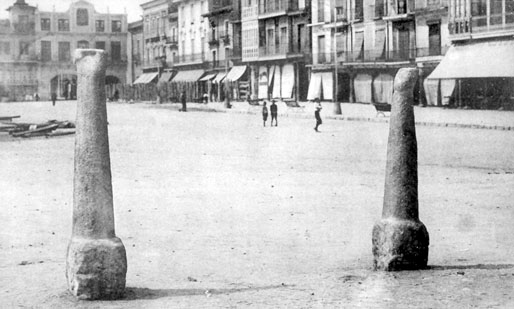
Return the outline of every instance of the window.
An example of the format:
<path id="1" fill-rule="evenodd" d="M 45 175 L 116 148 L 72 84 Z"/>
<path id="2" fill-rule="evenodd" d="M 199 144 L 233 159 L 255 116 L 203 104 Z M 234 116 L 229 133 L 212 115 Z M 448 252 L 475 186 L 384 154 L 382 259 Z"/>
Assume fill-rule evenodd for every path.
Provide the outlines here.
<path id="1" fill-rule="evenodd" d="M 441 53 L 441 42 L 440 27 L 440 23 L 436 23 L 434 24 L 427 25 L 429 26 L 429 55 L 440 55 Z"/>
<path id="2" fill-rule="evenodd" d="M 89 47 L 89 42 L 84 40 L 82 40 L 77 42 L 77 48 L 82 49 L 88 49 Z"/>
<path id="3" fill-rule="evenodd" d="M 49 41 L 41 41 L 41 61 L 51 61 L 51 42 Z"/>
<path id="4" fill-rule="evenodd" d="M 492 25 L 502 24 L 503 13 L 502 10 L 502 1 L 504 0 L 491 0 L 490 7 L 490 11 L 491 16 L 490 23 Z"/>
<path id="5" fill-rule="evenodd" d="M 71 57 L 70 52 L 70 42 L 59 42 L 58 45 L 58 57 L 59 61 L 69 61 Z"/>
<path id="6" fill-rule="evenodd" d="M 191 39 L 191 54 L 194 55 L 195 51 L 195 40 L 193 36 Z"/>
<path id="7" fill-rule="evenodd" d="M 58 31 L 70 31 L 69 24 L 69 20 L 67 19 L 59 19 L 58 22 Z"/>
<path id="8" fill-rule="evenodd" d="M 105 50 L 105 47 L 106 45 L 104 41 L 98 41 L 96 42 L 95 43 L 95 49 Z"/>
<path id="9" fill-rule="evenodd" d="M 321 64 L 326 62 L 325 48 L 325 36 L 318 36 L 318 63 L 320 63 Z"/>
<path id="10" fill-rule="evenodd" d="M 0 54 L 9 55 L 10 53 L 10 42 L 0 42 Z"/>
<path id="11" fill-rule="evenodd" d="M 95 25 L 96 32 L 104 32 L 105 30 L 105 21 L 103 20 L 96 20 Z"/>
<path id="12" fill-rule="evenodd" d="M 473 18 L 472 20 L 473 26 L 486 26 L 487 24 L 487 17 L 486 19 L 487 11 L 487 5 L 486 0 L 472 0 L 471 3 L 471 14 Z"/>
<path id="13" fill-rule="evenodd" d="M 86 9 L 77 9 L 76 14 L 76 18 L 77 26 L 87 26 L 89 23 L 88 10 Z"/>
<path id="14" fill-rule="evenodd" d="M 112 41 L 111 44 L 111 60 L 114 62 L 119 62 L 121 59 L 121 42 L 116 41 Z"/>
<path id="15" fill-rule="evenodd" d="M 325 21 L 324 18 L 324 10 L 325 12 L 324 4 L 324 0 L 318 0 L 318 22 L 322 22 Z"/>
<path id="16" fill-rule="evenodd" d="M 383 17 L 384 13 L 384 0 L 375 0 L 375 18 L 379 18 Z"/>
<path id="17" fill-rule="evenodd" d="M 50 31 L 51 29 L 51 23 L 49 18 L 41 18 L 41 30 L 44 31 Z"/>
<path id="18" fill-rule="evenodd" d="M 355 0 L 354 17 L 355 20 L 362 20 L 363 18 L 363 0 Z M 405 1 L 403 0 L 398 0 L 401 1 Z"/>
<path id="19" fill-rule="evenodd" d="M 190 10 L 191 24 L 193 24 L 195 19 L 194 8 L 194 4 L 191 4 L 190 6 Z"/>
<path id="20" fill-rule="evenodd" d="M 115 20 L 117 21 L 112 21 L 112 32 L 121 32 L 122 30 L 121 21 Z"/>
<path id="21" fill-rule="evenodd" d="M 26 42 L 20 42 L 19 47 L 20 45 L 19 55 L 21 56 L 25 56 L 29 55 L 29 49 L 30 43 Z"/>
<path id="22" fill-rule="evenodd" d="M 506 1 L 505 4 L 506 22 L 507 23 L 514 23 L 514 1 Z"/>

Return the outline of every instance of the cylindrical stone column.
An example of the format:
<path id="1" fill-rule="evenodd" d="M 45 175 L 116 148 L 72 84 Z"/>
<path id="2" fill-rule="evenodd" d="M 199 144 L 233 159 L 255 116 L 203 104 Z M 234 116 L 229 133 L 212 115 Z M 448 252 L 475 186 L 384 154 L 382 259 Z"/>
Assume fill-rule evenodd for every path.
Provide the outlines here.
<path id="1" fill-rule="evenodd" d="M 100 299 L 114 299 L 122 296 L 125 288 L 127 265 L 125 249 L 120 239 L 115 236 L 112 189 L 107 121 L 105 85 L 106 55 L 103 50 L 88 50 L 80 49 L 75 51 L 74 60 L 77 65 L 78 79 L 78 92 L 75 147 L 73 213 L 73 223 L 72 236 L 67 250 L 66 273 L 67 281 L 69 290 L 78 298 L 91 300 Z"/>
<path id="2" fill-rule="evenodd" d="M 385 270 L 389 271 L 413 269 L 421 269 L 426 267 L 428 258 L 429 236 L 424 224 L 419 220 L 418 211 L 417 143 L 416 138 L 413 106 L 413 92 L 418 73 L 416 69 L 404 68 L 399 71 L 395 78 L 388 144 L 386 170 L 385 189 L 382 218 L 373 228 L 372 240 L 375 270 Z"/>

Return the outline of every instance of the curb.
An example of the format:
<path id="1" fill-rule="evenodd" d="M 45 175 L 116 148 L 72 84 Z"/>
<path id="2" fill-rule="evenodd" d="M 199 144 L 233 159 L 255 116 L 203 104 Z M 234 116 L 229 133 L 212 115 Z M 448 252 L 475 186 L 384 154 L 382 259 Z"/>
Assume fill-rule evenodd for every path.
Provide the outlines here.
<path id="1" fill-rule="evenodd" d="M 509 131 L 514 131 L 514 126 L 481 125 L 479 124 L 453 123 L 417 121 L 415 121 L 416 126 L 439 127 L 459 128 L 476 129 L 488 130 Z M 345 121 L 367 122 L 382 123 L 389 123 L 389 118 L 383 117 L 379 118 L 348 116 L 329 115 L 324 117 L 325 119 Z M 212 107 L 197 107 L 193 106 L 188 108 L 188 111 L 201 112 L 228 113 L 236 114 L 257 115 L 260 113 L 248 110 L 247 111 Z M 302 112 L 303 113 L 278 113 L 280 117 L 307 119 L 311 119 L 312 117 Z M 165 104 L 152 106 L 156 108 L 164 108 L 178 111 L 181 107 L 168 104 Z"/>

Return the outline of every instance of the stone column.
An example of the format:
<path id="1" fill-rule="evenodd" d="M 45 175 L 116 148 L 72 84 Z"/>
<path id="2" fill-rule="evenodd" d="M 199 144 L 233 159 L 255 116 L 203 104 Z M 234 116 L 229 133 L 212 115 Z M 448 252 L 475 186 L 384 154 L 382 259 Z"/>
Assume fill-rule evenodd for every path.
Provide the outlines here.
<path id="1" fill-rule="evenodd" d="M 429 235 L 423 223 L 419 219 L 418 210 L 417 146 L 413 106 L 413 91 L 417 78 L 418 70 L 410 68 L 403 68 L 397 73 L 394 83 L 394 91 L 391 114 L 386 167 L 385 192 L 384 197 L 382 219 L 376 223 L 373 229 L 372 239 L 374 260 L 374 269 L 388 271 L 426 268 L 428 257 Z"/>
<path id="2" fill-rule="evenodd" d="M 78 93 L 75 148 L 73 211 L 73 222 L 72 235 L 68 248 L 66 266 L 66 274 L 68 287 L 72 294 L 81 299 L 93 300 L 98 299 L 113 299 L 121 297 L 124 291 L 127 267 L 126 254 L 125 249 L 120 239 L 115 236 L 111 175 L 107 123 L 105 84 L 106 56 L 105 51 L 80 49 L 75 51 L 74 60 L 77 64 L 78 80 Z"/>

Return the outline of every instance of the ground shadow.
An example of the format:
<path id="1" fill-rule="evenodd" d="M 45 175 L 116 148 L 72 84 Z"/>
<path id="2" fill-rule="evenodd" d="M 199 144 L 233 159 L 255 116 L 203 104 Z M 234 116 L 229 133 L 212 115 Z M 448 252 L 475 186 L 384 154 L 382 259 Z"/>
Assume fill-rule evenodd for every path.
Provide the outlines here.
<path id="1" fill-rule="evenodd" d="M 257 287 L 236 288 L 230 289 L 213 289 L 207 288 L 185 289 L 154 289 L 131 287 L 126 288 L 125 295 L 121 300 L 149 300 L 169 297 L 192 296 L 200 296 L 198 295 L 207 296 L 214 295 L 238 293 L 252 291 L 258 291 L 291 287 L 292 285 L 281 284 L 281 285 Z"/>
<path id="2" fill-rule="evenodd" d="M 426 268 L 429 270 L 463 270 L 468 269 L 489 270 L 494 270 L 505 269 L 514 268 L 514 264 L 476 264 L 474 265 L 430 265 Z"/>

